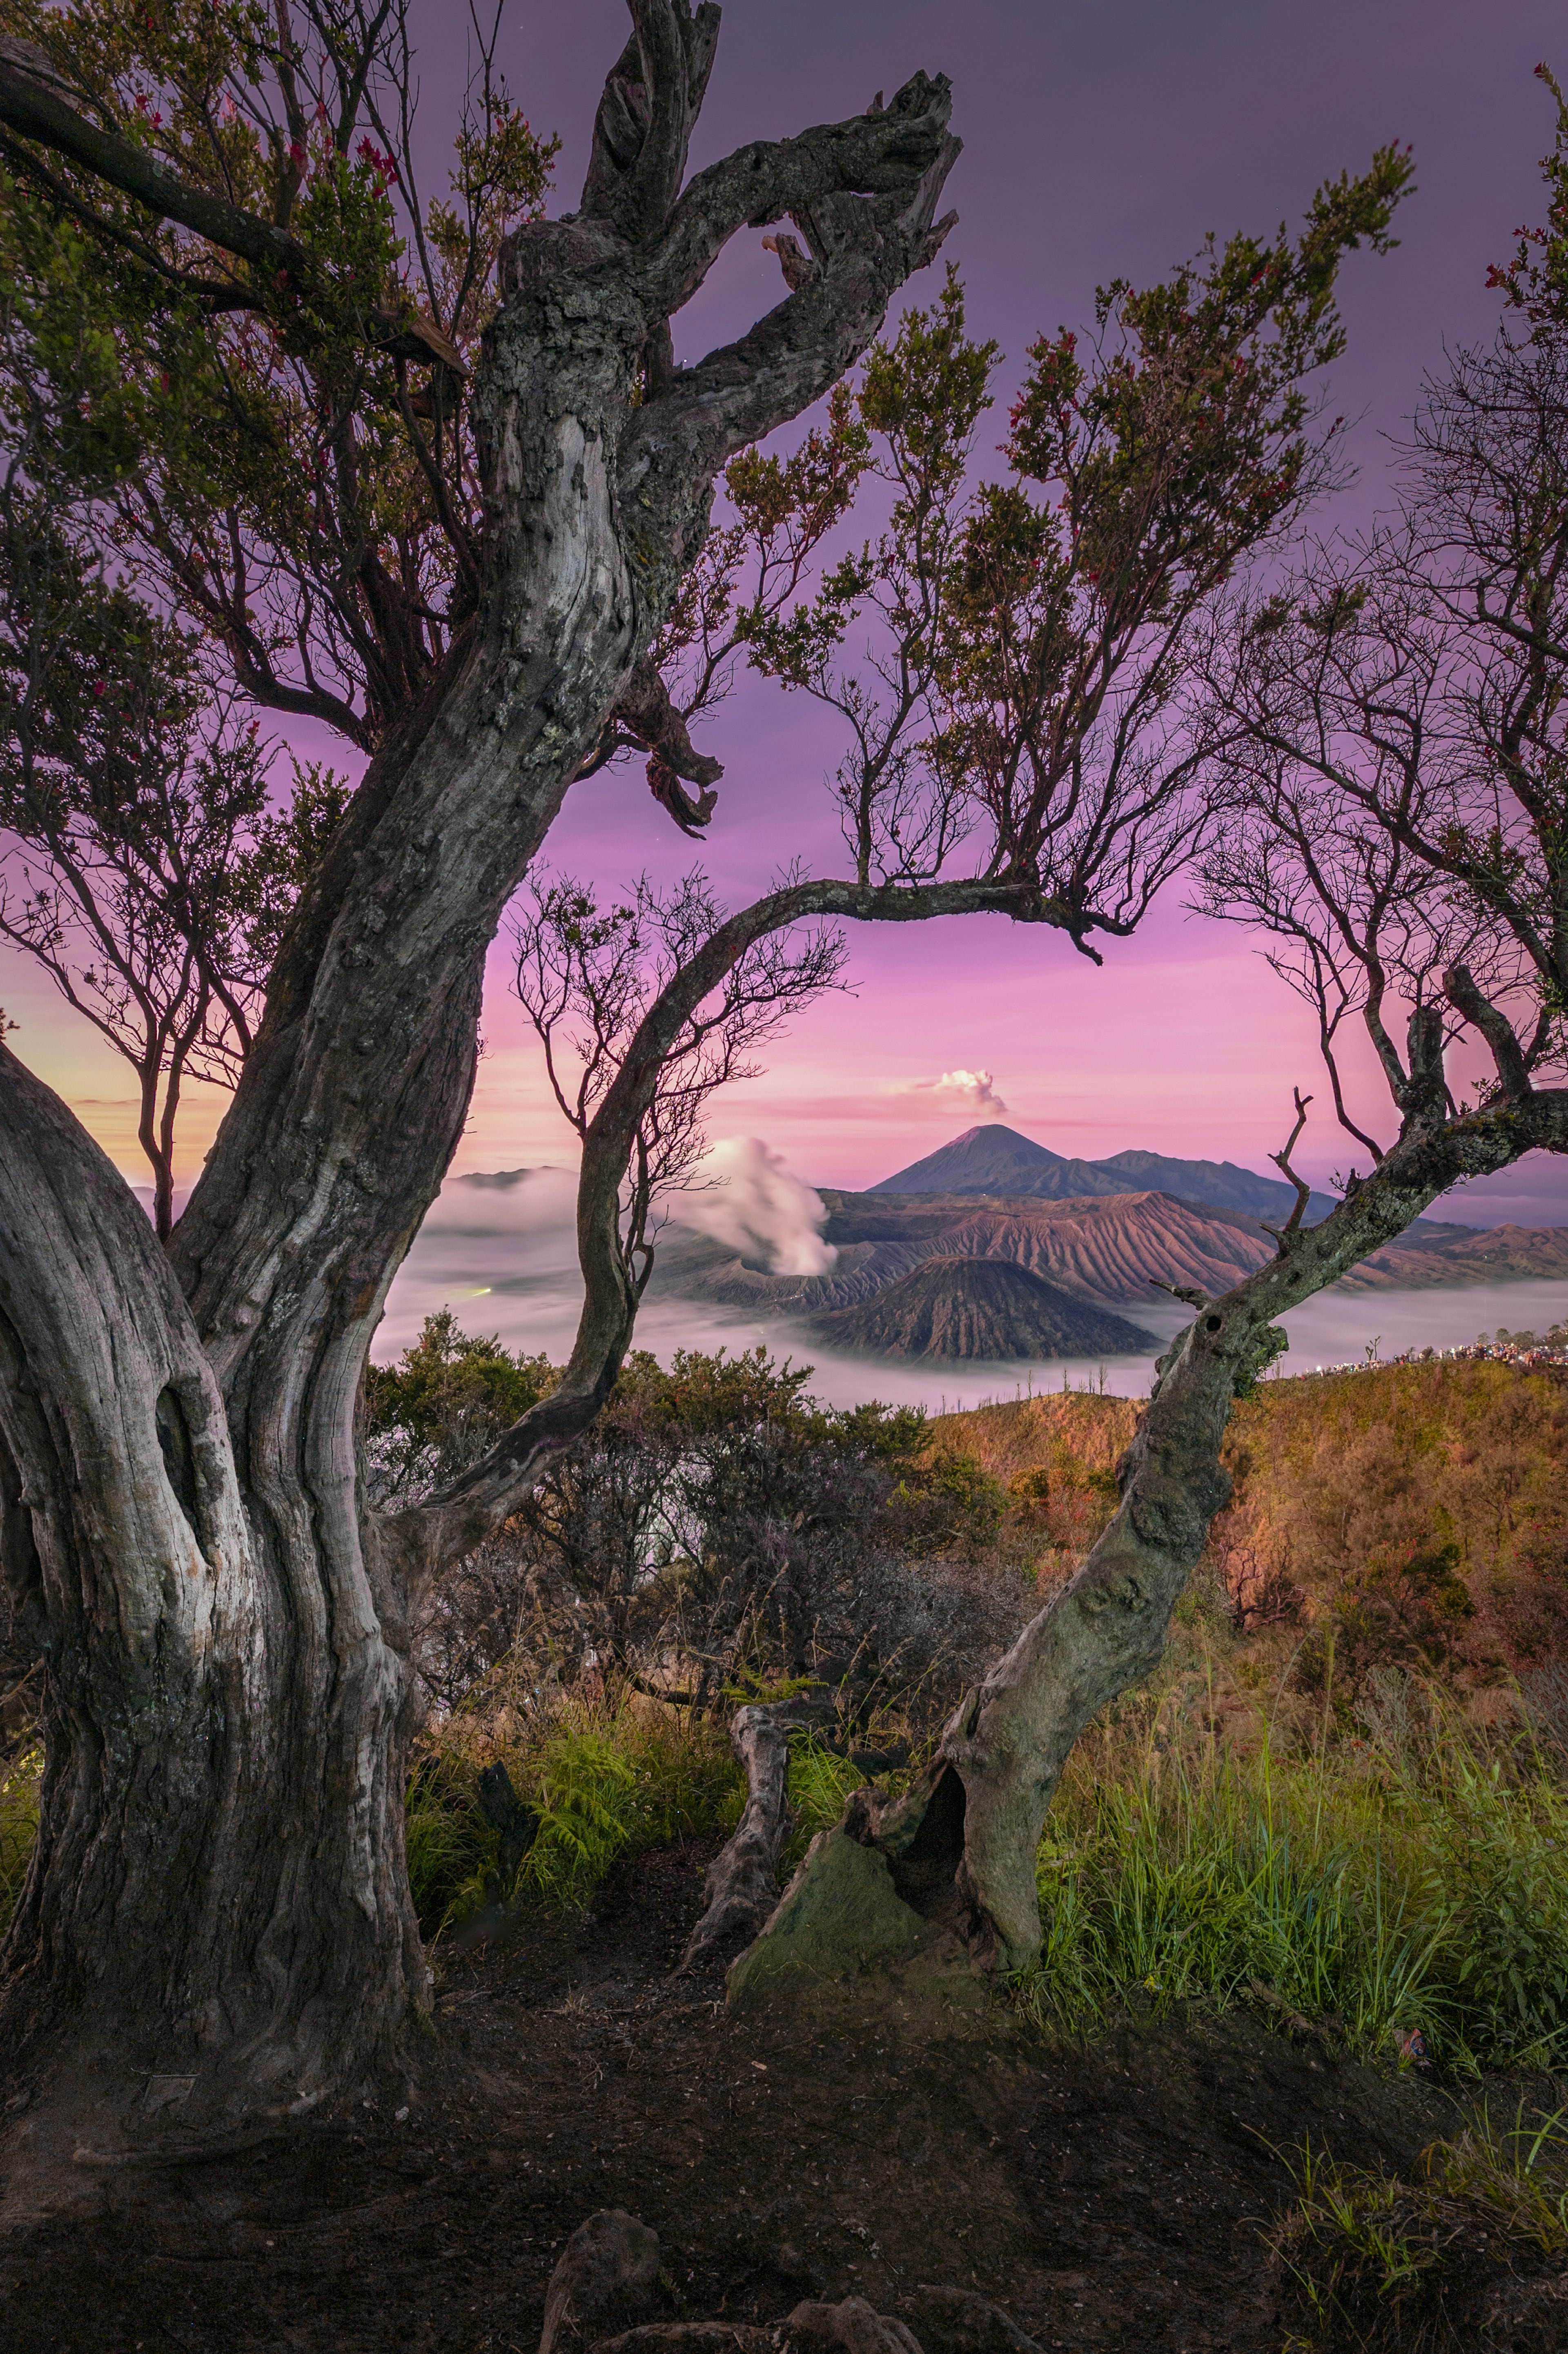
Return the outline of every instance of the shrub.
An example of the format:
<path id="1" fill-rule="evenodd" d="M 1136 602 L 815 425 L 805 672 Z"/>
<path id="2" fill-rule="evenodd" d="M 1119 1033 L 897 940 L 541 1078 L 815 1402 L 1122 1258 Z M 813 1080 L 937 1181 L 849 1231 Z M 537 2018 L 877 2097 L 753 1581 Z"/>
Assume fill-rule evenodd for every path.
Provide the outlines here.
<path id="1" fill-rule="evenodd" d="M 645 1352 L 631 1353 L 593 1428 L 553 1460 L 504 1532 L 436 1582 L 419 1624 L 417 1656 L 427 1695 L 445 1712 L 508 1655 L 524 1649 L 569 1680 L 593 1670 L 682 1679 L 703 1705 L 744 1670 L 764 1681 L 819 1670 L 833 1656 L 855 1654 L 868 1671 L 919 1683 L 933 1653 L 903 1659 L 904 1628 L 890 1636 L 872 1596 L 890 1590 L 887 1573 L 936 1556 L 971 1559 L 992 1537 L 1005 1505 L 997 1485 L 969 1456 L 931 1447 L 924 1413 L 870 1403 L 843 1413 L 820 1407 L 803 1390 L 810 1370 L 776 1362 L 761 1348 L 736 1355 L 678 1352 L 667 1371 Z M 444 1310 L 397 1368 L 375 1372 L 367 1388 L 370 1470 L 382 1488 L 443 1475 L 495 1436 L 499 1418 L 549 1378 L 542 1361 L 508 1359 L 493 1341 L 463 1335 Z"/>
<path id="2" fill-rule="evenodd" d="M 1354 1691 L 1380 1668 L 1398 1664 L 1486 1683 L 1563 1650 L 1568 1632 L 1568 1392 L 1559 1373 L 1498 1362 L 1431 1363 L 1270 1383 L 1233 1414 L 1224 1458 L 1237 1483 L 1233 1502 L 1211 1530 L 1210 1553 L 1224 1570 L 1233 1558 L 1288 1577 L 1305 1591 L 1317 1636 L 1301 1659 L 1308 1679 L 1321 1675 L 1324 1649 L 1332 1638 L 1336 1682 Z"/>
<path id="3" fill-rule="evenodd" d="M 742 1778 L 719 1726 L 691 1723 L 669 1708 L 560 1699 L 524 1716 L 504 1704 L 489 1714 L 468 1710 L 428 1730 L 408 1790 L 407 1832 L 409 1876 L 422 1930 L 430 1938 L 507 1895 L 514 1904 L 582 1905 L 616 1861 L 625 1852 L 686 1836 L 733 1828 L 745 1797 Z M 500 1840 L 480 1805 L 479 1775 L 496 1761 L 504 1764 L 517 1795 L 537 1818 L 538 1829 L 510 1892 L 496 1884 Z"/>
<path id="4" fill-rule="evenodd" d="M 450 1306 L 427 1317 L 418 1339 L 395 1365 L 368 1364 L 366 1371 L 365 1417 L 370 1478 L 378 1501 L 405 1501 L 466 1468 L 487 1451 L 505 1427 L 554 1386 L 558 1377 L 544 1356 L 514 1355 L 502 1347 L 498 1336 L 476 1337 L 461 1331 Z"/>

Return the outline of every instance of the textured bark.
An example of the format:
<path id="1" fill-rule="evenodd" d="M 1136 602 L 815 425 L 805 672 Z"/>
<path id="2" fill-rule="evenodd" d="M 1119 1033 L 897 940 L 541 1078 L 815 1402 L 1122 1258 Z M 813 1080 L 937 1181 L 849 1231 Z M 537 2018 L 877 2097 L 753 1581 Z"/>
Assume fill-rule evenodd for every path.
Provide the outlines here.
<path id="1" fill-rule="evenodd" d="M 791 1822 L 788 1794 L 789 1725 L 802 1722 L 803 1711 L 786 1702 L 747 1706 L 737 1711 L 730 1728 L 731 1745 L 747 1776 L 748 1797 L 738 1828 L 708 1867 L 705 1880 L 705 1911 L 692 1933 L 680 1966 L 683 1972 L 741 1938 L 755 1938 L 778 1902 L 779 1861 Z"/>
<path id="2" fill-rule="evenodd" d="M 1160 1359 L 1155 1391 L 1118 1473 L 1123 1501 L 1082 1569 L 1030 1625 L 949 1723 L 937 1755 L 909 1793 L 888 1804 L 868 1789 L 852 1797 L 842 1828 L 886 1856 L 898 1893 L 916 1914 L 960 1930 L 978 1959 L 1001 1971 L 1023 1967 L 1038 1956 L 1041 1939 L 1034 1860 L 1047 1809 L 1074 1743 L 1102 1704 L 1159 1665 L 1172 1610 L 1231 1488 L 1219 1457 L 1236 1386 L 1257 1363 L 1266 1327 L 1400 1233 L 1456 1180 L 1504 1168 L 1531 1148 L 1568 1150 L 1568 1091 L 1542 1092 L 1405 1138 L 1325 1221 L 1282 1235 L 1277 1257 L 1225 1295 L 1206 1305 Z M 777 1967 L 787 1983 L 788 1903 L 746 1960 L 748 1994 Z"/>
<path id="3" fill-rule="evenodd" d="M 636 1074 L 588 1138 L 578 1225 L 588 1299 L 567 1381 L 451 1495 L 386 1520 L 366 1508 L 354 1428 L 365 1359 L 392 1278 L 452 1157 L 473 1084 L 483 956 L 509 898 L 623 700 L 675 773 L 694 767 L 650 701 L 641 665 L 706 530 L 715 473 L 738 448 L 810 406 L 865 348 L 902 281 L 937 250 L 936 201 L 953 156 L 947 83 L 917 74 L 885 111 L 750 147 L 683 187 L 687 144 L 711 64 L 718 12 L 678 0 L 632 0 L 633 36 L 607 84 L 580 212 L 520 228 L 504 253 L 500 306 L 471 393 L 490 523 L 484 594 L 423 705 L 389 728 L 284 945 L 242 1082 L 165 1258 L 122 1182 L 58 1100 L 0 1050 L 0 1469 L 7 1562 L 46 1643 L 50 1687 L 43 1834 L 5 1954 L 0 2047 L 69 2023 L 116 2083 L 122 2120 L 142 2078 L 188 2123 L 210 2110 L 306 2104 L 384 2065 L 426 1979 L 402 1862 L 402 1782 L 410 1701 L 408 1630 L 428 1581 L 508 1514 L 549 1454 L 583 1430 L 615 1379 L 636 1307 L 617 1247 L 616 1200 L 635 1125 Z M 87 122 L 14 51 L 0 54 L 0 122 L 236 255 L 296 267 L 269 228 L 210 205 Z M 668 322 L 736 228 L 789 214 L 813 248 L 810 279 L 737 343 L 688 370 L 668 367 Z"/>
<path id="4" fill-rule="evenodd" d="M 7 1560 L 48 1659 L 47 1768 L 38 1844 L 7 1943 L 4 2024 L 19 2052 L 33 2031 L 76 2019 L 82 2057 L 116 2088 L 115 2107 L 179 2098 L 184 2123 L 253 2103 L 295 2110 L 375 2068 L 429 1985 L 402 1858 L 402 1766 L 410 1690 L 400 1596 L 378 1583 L 349 1491 L 335 1523 L 313 1522 L 305 1481 L 242 1484 L 221 1392 L 168 1260 L 122 1181 L 48 1089 L 0 1050 L 0 1469 L 8 1494 Z"/>

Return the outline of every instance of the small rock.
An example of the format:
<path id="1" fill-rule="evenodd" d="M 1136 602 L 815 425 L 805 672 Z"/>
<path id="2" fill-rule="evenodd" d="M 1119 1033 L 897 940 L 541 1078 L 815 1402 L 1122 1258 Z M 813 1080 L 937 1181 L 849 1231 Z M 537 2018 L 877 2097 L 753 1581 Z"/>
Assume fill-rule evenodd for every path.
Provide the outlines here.
<path id="1" fill-rule="evenodd" d="M 922 2349 L 907 2326 L 896 2318 L 878 2315 L 865 2299 L 852 2296 L 837 2305 L 810 2301 L 799 2305 L 785 2321 L 779 2335 L 786 2354 L 922 2354 Z"/>
<path id="2" fill-rule="evenodd" d="M 557 2346 L 586 2342 L 588 2325 L 605 2318 L 620 2307 L 622 2319 L 633 2317 L 624 2308 L 643 2306 L 657 2279 L 660 2267 L 660 2243 L 654 2232 L 621 2210 L 591 2214 L 570 2237 L 554 2269 L 547 2292 L 538 2354 L 553 2354 Z"/>

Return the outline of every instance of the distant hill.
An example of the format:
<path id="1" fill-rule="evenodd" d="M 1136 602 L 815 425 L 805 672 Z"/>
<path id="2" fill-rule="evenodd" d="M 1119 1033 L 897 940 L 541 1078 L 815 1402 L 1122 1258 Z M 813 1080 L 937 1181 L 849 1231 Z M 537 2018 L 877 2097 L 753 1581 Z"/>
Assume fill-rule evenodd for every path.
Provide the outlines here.
<path id="1" fill-rule="evenodd" d="M 1236 1210 L 1279 1223 L 1278 1213 L 1287 1216 L 1296 1201 L 1295 1189 L 1282 1179 L 1271 1179 L 1228 1161 L 1173 1159 L 1143 1150 L 1126 1150 L 1099 1162 L 1085 1164 L 1139 1188 L 1155 1189 L 1214 1206 Z M 1313 1224 L 1338 1206 L 1337 1197 L 1315 1192 L 1309 1195 L 1305 1219 Z"/>
<path id="2" fill-rule="evenodd" d="M 1156 1282 L 1224 1291 L 1274 1255 L 1275 1244 L 1244 1214 L 1203 1209 L 1162 1193 L 1124 1191 L 1120 1194 L 1065 1201 L 952 1196 L 843 1195 L 823 1192 L 830 1214 L 824 1235 L 839 1246 L 842 1267 L 848 1246 L 874 1235 L 916 1242 L 924 1256 L 945 1255 L 1012 1260 L 1080 1298 L 1100 1302 L 1150 1304 Z"/>
<path id="3" fill-rule="evenodd" d="M 1414 1230 L 1351 1270 L 1335 1288 L 1352 1290 L 1432 1288 L 1517 1280 L 1568 1278 L 1568 1228 L 1529 1228 L 1508 1225 L 1487 1229 L 1436 1228 L 1425 1234 Z"/>
<path id="4" fill-rule="evenodd" d="M 1001 1124 L 973 1127 L 932 1154 L 868 1189 L 871 1193 L 909 1196 L 927 1193 L 1011 1196 L 1061 1200 L 1111 1196 L 1156 1189 L 1185 1201 L 1239 1212 L 1279 1224 L 1295 1204 L 1295 1190 L 1283 1180 L 1266 1178 L 1233 1163 L 1174 1159 L 1144 1150 L 1128 1150 L 1101 1161 L 1065 1158 Z M 1332 1196 L 1313 1193 L 1306 1214 L 1310 1224 L 1326 1215 L 1337 1205 Z"/>
<path id="5" fill-rule="evenodd" d="M 810 1326 L 815 1339 L 849 1353 L 913 1360 L 1027 1362 L 1101 1352 L 1110 1356 L 1153 1351 L 1160 1345 L 1154 1337 L 1121 1318 L 1081 1301 L 1022 1267 L 1002 1259 L 934 1256 L 886 1285 L 869 1300 L 820 1316 Z"/>
<path id="6" fill-rule="evenodd" d="M 1210 1532 L 1205 1564 L 1258 1630 L 1280 1638 L 1280 1663 L 1312 1624 L 1335 1628 L 1335 1677 L 1357 1678 L 1380 1666 L 1439 1676 L 1446 1691 L 1496 1691 L 1499 1669 L 1562 1677 L 1568 1649 L 1568 1388 L 1561 1365 L 1530 1368 L 1499 1361 L 1427 1361 L 1292 1379 L 1290 1359 L 1233 1413 L 1223 1452 L 1234 1490 Z M 1091 1543 L 1115 1505 L 1063 1471 L 1109 1471 L 1132 1436 L 1140 1400 L 1039 1391 L 1033 1396 L 943 1416 L 933 1425 L 937 1445 L 971 1457 L 1003 1485 L 1033 1469 L 1047 1471 L 1051 1502 L 1036 1522 L 1041 1537 L 1078 1549 Z M 1441 1530 L 1457 1561 L 1445 1585 L 1409 1579 L 1413 1530 Z"/>

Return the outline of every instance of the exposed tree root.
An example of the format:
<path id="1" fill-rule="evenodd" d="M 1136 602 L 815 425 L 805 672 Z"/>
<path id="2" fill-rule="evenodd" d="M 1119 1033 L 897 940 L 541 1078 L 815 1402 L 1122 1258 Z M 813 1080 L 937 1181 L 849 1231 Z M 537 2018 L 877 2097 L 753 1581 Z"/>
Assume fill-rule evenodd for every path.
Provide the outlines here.
<path id="1" fill-rule="evenodd" d="M 539 2354 L 555 2354 L 567 2328 L 598 2354 L 1039 2354 L 1039 2348 L 1005 2313 L 978 2295 L 962 2289 L 921 2286 L 913 2298 L 927 2338 L 927 2347 L 902 2319 L 879 2314 L 865 2298 L 853 2295 L 837 2303 L 806 2300 L 776 2324 L 768 2325 L 715 2319 L 687 2319 L 645 2323 L 607 2338 L 594 2339 L 588 2325 L 619 2299 L 652 2289 L 660 2273 L 657 2234 L 621 2211 L 606 2211 L 589 2217 L 570 2240 L 550 2282 Z"/>

